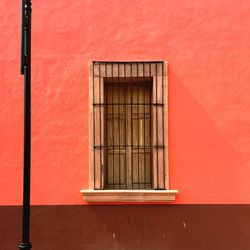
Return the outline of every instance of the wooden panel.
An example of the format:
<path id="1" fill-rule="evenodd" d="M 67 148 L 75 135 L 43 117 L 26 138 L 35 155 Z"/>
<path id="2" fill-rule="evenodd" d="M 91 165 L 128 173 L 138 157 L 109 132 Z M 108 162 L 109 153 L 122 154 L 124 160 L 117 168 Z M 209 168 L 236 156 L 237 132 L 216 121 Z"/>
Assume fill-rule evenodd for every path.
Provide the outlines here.
<path id="1" fill-rule="evenodd" d="M 137 84 L 135 83 L 130 83 L 108 82 L 106 88 L 107 106 L 106 110 L 107 130 L 106 143 L 109 148 L 107 158 L 107 174 L 108 188 L 114 189 L 119 188 L 138 189 L 151 188 L 151 160 L 151 153 L 150 149 L 151 137 L 150 129 L 151 131 L 150 103 L 151 99 L 150 88 L 150 84 L 141 82 Z M 134 66 L 131 68 L 135 70 Z"/>
<path id="2" fill-rule="evenodd" d="M 163 72 L 164 90 L 164 111 L 163 109 L 164 117 L 164 142 L 165 146 L 164 151 L 164 162 L 165 180 L 165 189 L 169 189 L 169 153 L 168 134 L 168 93 L 168 80 L 167 76 L 168 72 L 167 63 L 166 61 L 164 64 Z"/>
<path id="3" fill-rule="evenodd" d="M 126 123 L 126 115 L 125 117 L 126 109 L 126 105 L 118 105 L 126 103 L 125 96 L 125 85 L 121 85 L 118 83 L 112 83 L 107 85 L 107 102 L 106 115 L 107 129 L 106 142 L 108 147 L 107 152 L 107 160 L 106 164 L 107 172 L 107 189 L 122 189 L 126 188 L 126 183 L 125 179 L 126 175 L 126 168 L 125 164 L 126 160 L 125 149 L 124 145 L 126 144 L 126 129 L 125 131 Z"/>
<path id="4" fill-rule="evenodd" d="M 127 184 L 127 189 L 132 189 L 133 185 L 132 184 L 132 146 L 131 148 L 132 142 L 132 122 L 131 124 L 132 116 L 132 105 L 126 105 L 126 146 L 127 144 L 126 151 L 126 166 L 127 180 L 126 178 Z M 131 104 L 132 102 L 132 84 L 127 84 L 126 91 L 126 102 L 127 104 Z M 132 67 L 129 69 L 132 70 Z"/>
<path id="5" fill-rule="evenodd" d="M 108 158 L 107 163 L 107 177 L 108 175 L 107 182 L 107 188 L 110 189 L 124 189 L 126 186 L 126 182 L 125 178 L 126 176 L 125 157 L 125 149 L 116 147 L 117 148 L 108 149 L 107 152 L 108 156 L 106 157 Z"/>
<path id="6" fill-rule="evenodd" d="M 154 147 L 153 150 L 153 174 L 154 172 L 153 179 L 153 185 L 154 189 L 164 189 L 165 187 L 165 179 L 164 160 L 164 155 L 163 157 L 164 152 L 164 148 L 160 147 Z"/>
<path id="7" fill-rule="evenodd" d="M 103 174 L 104 168 L 105 150 L 103 146 L 104 144 L 104 106 L 102 105 L 104 101 L 104 83 L 103 78 L 99 76 L 100 69 L 99 64 L 95 64 L 92 70 L 93 77 L 89 80 L 92 80 L 91 84 L 90 93 L 89 98 L 90 96 L 90 103 L 92 112 L 90 111 L 91 118 L 90 123 L 90 128 L 92 131 L 91 135 L 93 135 L 90 139 L 91 150 L 90 159 L 91 170 L 90 175 L 90 187 L 97 189 L 104 189 L 104 176 Z"/>
<path id="8" fill-rule="evenodd" d="M 151 119 L 150 114 L 150 105 L 144 105 L 150 103 L 150 85 L 145 83 L 133 85 L 132 90 L 132 100 L 133 104 L 132 111 L 132 139 L 133 143 L 132 148 L 132 161 L 133 185 L 133 189 L 142 189 L 151 188 L 150 152 L 150 140 L 151 135 L 150 130 L 150 123 Z"/>
<path id="9" fill-rule="evenodd" d="M 163 90 L 164 84 L 162 76 L 156 76 L 158 77 L 153 77 L 155 85 L 154 83 L 153 88 L 153 103 L 163 104 L 164 99 L 164 95 L 162 94 L 164 94 Z"/>
<path id="10" fill-rule="evenodd" d="M 94 189 L 94 159 L 93 140 L 93 98 L 93 84 L 94 66 L 92 62 L 88 64 L 89 72 L 89 125 L 88 132 L 90 136 L 89 137 L 89 189 Z"/>
<path id="11" fill-rule="evenodd" d="M 163 110 L 163 106 L 153 106 L 152 109 L 152 116 L 153 122 L 152 120 L 153 129 L 152 127 L 153 139 L 153 145 L 156 146 L 163 146 L 163 141 L 164 143 L 163 137 L 164 139 L 164 135 L 163 118 L 164 120 L 163 114 L 164 116 Z"/>
<path id="12" fill-rule="evenodd" d="M 104 187 L 104 180 L 103 176 L 104 166 L 104 156 L 103 149 L 99 148 L 95 148 L 94 153 L 94 161 L 95 165 L 94 174 L 94 184 L 95 182 L 94 188 L 97 189 L 103 189 Z"/>
<path id="13" fill-rule="evenodd" d="M 151 172 L 150 165 L 151 167 L 150 160 L 150 148 L 145 149 L 145 151 L 142 147 L 142 149 L 133 149 L 132 152 L 132 162 L 133 184 L 133 188 L 136 189 L 150 189 L 151 187 Z"/>
<path id="14" fill-rule="evenodd" d="M 153 187 L 156 189 L 165 189 L 166 178 L 165 163 L 165 143 L 164 139 L 165 137 L 164 110 L 164 105 L 162 105 L 163 98 L 163 94 L 162 89 L 164 89 L 162 76 L 158 76 L 153 78 L 154 79 L 153 84 L 153 91 L 152 96 L 154 105 L 152 107 L 152 133 L 153 149 L 152 153 L 153 157 Z M 157 65 L 157 73 L 159 70 Z M 162 71 L 162 67 L 160 65 L 161 69 Z"/>

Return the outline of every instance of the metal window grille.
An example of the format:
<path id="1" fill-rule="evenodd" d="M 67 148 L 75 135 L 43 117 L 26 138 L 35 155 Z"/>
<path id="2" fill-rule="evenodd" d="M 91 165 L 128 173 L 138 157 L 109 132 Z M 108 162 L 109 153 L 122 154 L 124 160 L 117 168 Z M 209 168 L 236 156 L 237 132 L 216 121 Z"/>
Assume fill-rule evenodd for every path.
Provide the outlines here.
<path id="1" fill-rule="evenodd" d="M 101 62 L 95 61 L 92 65 L 92 100 L 93 122 L 93 142 L 92 146 L 93 154 L 93 175 L 94 189 L 166 189 L 165 144 L 165 124 L 164 95 L 164 63 L 160 61 L 154 62 Z"/>

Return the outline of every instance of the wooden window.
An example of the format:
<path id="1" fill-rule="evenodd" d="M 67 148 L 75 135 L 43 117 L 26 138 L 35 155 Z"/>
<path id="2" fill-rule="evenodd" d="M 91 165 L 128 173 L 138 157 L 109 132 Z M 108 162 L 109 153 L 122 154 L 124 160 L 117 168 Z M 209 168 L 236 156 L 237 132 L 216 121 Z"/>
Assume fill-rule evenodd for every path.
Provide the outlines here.
<path id="1" fill-rule="evenodd" d="M 90 71 L 89 114 L 90 118 L 89 129 L 90 139 L 89 186 L 90 190 L 96 190 L 95 194 L 100 194 L 96 191 L 105 191 L 108 196 L 115 190 L 122 190 L 126 192 L 126 198 L 128 193 L 135 194 L 136 189 L 136 197 L 147 194 L 142 190 L 148 190 L 148 194 L 157 194 L 156 190 L 168 190 L 170 195 L 168 200 L 173 200 L 176 190 L 169 190 L 168 179 L 168 157 L 167 116 L 168 112 L 167 99 L 167 72 L 166 63 L 161 61 L 157 62 L 98 62 L 96 61 L 91 63 L 89 67 Z M 86 198 L 90 193 L 87 190 L 82 191 Z M 123 192 L 118 192 L 120 196 Z"/>
<path id="2" fill-rule="evenodd" d="M 105 187 L 108 189 L 152 189 L 152 177 L 151 136 L 151 108 L 152 78 L 132 79 L 128 78 L 125 82 L 124 79 L 119 79 L 117 83 L 109 79 L 104 81 L 106 95 L 105 116 L 106 125 L 105 136 L 105 154 L 106 160 L 104 165 L 106 178 L 106 183 Z"/>

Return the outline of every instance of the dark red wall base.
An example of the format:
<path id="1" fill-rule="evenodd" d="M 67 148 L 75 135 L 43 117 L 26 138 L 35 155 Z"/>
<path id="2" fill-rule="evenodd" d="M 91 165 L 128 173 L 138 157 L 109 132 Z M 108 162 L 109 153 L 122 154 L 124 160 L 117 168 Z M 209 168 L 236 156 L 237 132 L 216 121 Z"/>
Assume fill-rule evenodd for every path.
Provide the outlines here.
<path id="1" fill-rule="evenodd" d="M 172 250 L 246 250 L 250 250 L 250 205 L 138 205 L 96 206 L 33 206 L 31 210 L 31 240 L 34 250 L 74 250 L 105 249 L 109 250 L 116 249 L 123 249 L 134 250 L 132 249 L 155 250 L 163 249 Z M 8 250 L 18 249 L 18 245 L 21 239 L 21 216 L 22 212 L 21 207 L 9 206 L 4 207 L 0 207 L 0 239 L 1 249 Z"/>

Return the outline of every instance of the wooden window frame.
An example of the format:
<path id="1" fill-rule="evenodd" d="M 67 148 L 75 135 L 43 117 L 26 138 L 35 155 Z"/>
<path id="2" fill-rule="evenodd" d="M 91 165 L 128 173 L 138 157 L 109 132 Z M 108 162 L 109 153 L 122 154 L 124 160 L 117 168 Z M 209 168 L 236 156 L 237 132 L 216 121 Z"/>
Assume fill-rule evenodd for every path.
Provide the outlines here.
<path id="1" fill-rule="evenodd" d="M 149 201 L 155 202 L 174 201 L 178 190 L 169 190 L 169 171 L 168 148 L 168 67 L 168 63 L 165 61 L 121 62 L 93 62 L 89 62 L 89 150 L 89 190 L 80 190 L 84 197 L 85 201 L 90 202 L 140 202 Z M 100 148 L 97 155 L 93 147 L 95 141 L 99 141 L 99 145 L 104 145 L 104 133 L 105 129 L 104 118 L 104 106 L 98 105 L 98 107 L 93 107 L 94 101 L 100 104 L 104 102 L 104 77 L 113 77 L 113 79 L 120 77 L 125 79 L 130 77 L 151 77 L 153 86 L 152 91 L 153 98 L 152 102 L 158 103 L 164 100 L 164 104 L 162 108 L 164 122 L 160 122 L 164 127 L 156 132 L 155 126 L 157 117 L 155 113 L 158 108 L 157 106 L 153 108 L 153 113 L 152 117 L 153 121 L 152 135 L 153 139 L 153 144 L 155 144 L 155 138 L 162 138 L 162 143 L 164 146 L 159 156 L 157 148 L 157 162 L 163 162 L 159 167 L 158 163 L 156 172 L 156 153 L 153 153 L 153 173 L 158 173 L 153 175 L 153 190 L 108 190 L 104 189 L 105 178 L 104 177 L 104 147 Z M 107 68 L 107 64 L 112 65 L 112 73 L 110 68 Z M 157 67 L 158 63 L 163 66 Z M 101 124 L 95 125 L 95 122 L 100 123 Z M 99 112 L 94 112 L 96 108 Z M 123 65 L 123 68 L 117 65 Z M 95 131 L 92 130 L 94 126 Z M 162 83 L 162 85 L 156 83 Z"/>

